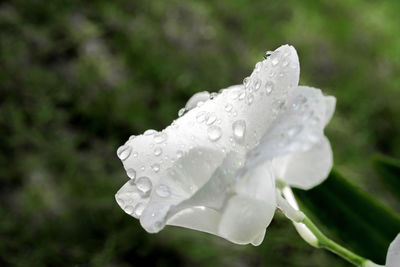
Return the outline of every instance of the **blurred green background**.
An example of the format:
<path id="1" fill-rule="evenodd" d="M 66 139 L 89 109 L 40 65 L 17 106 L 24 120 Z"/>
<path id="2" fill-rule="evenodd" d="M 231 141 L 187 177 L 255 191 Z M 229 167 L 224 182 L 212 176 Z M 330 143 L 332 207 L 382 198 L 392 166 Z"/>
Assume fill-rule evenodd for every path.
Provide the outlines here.
<path id="1" fill-rule="evenodd" d="M 157 235 L 147 234 L 136 220 L 125 214 L 114 201 L 114 194 L 127 179 L 115 150 L 132 134 L 139 134 L 149 128 L 161 130 L 177 117 L 177 111 L 193 93 L 204 90 L 213 91 L 241 82 L 265 52 L 287 43 L 294 45 L 299 53 L 301 68 L 301 83 L 323 89 L 324 93 L 337 96 L 337 112 L 325 132 L 333 145 L 336 167 L 365 190 L 396 211 L 400 209 L 374 175 L 369 164 L 369 157 L 376 152 L 400 158 L 400 1 L 254 1 L 246 0 L 224 1 L 173 1 L 119 0 L 110 1 L 14 0 L 0 3 L 0 265 L 33 266 L 265 266 L 350 266 L 346 262 L 327 252 L 312 248 L 297 236 L 291 224 L 279 214 L 268 229 L 265 241 L 259 247 L 234 245 L 217 237 L 184 229 L 168 227 Z"/>

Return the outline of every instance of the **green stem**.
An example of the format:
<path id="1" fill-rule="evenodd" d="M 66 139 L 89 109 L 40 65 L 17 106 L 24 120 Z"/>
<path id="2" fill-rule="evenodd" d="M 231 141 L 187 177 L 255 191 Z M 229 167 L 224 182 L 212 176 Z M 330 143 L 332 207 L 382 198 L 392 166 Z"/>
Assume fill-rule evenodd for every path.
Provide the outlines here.
<path id="1" fill-rule="evenodd" d="M 338 244 L 327 237 L 322 233 L 310 219 L 306 216 L 303 220 L 302 223 L 304 223 L 311 232 L 316 236 L 318 240 L 318 244 L 317 245 L 318 247 L 327 249 L 343 258 L 357 266 L 363 266 L 363 264 L 368 260 L 354 253 Z"/>
<path id="2" fill-rule="evenodd" d="M 292 191 L 290 187 L 284 185 L 279 188 L 283 194 L 284 198 L 280 195 L 280 192 L 277 192 L 277 201 L 278 205 L 286 216 L 287 217 L 292 220 L 297 230 L 302 238 L 309 244 L 318 248 L 323 248 L 328 250 L 334 253 L 353 264 L 357 266 L 366 267 L 376 267 L 380 266 L 367 259 L 360 256 L 338 244 L 323 234 L 319 229 L 302 211 L 298 209 L 298 205 L 295 199 Z"/>

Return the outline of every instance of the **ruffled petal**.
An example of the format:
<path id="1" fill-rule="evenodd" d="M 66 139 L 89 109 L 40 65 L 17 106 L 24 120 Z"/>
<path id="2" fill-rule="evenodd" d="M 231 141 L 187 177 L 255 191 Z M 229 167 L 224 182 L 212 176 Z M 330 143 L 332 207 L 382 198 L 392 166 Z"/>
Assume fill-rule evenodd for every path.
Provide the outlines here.
<path id="1" fill-rule="evenodd" d="M 313 146 L 310 150 L 292 153 L 286 156 L 274 159 L 273 163 L 276 176 L 284 181 L 291 186 L 303 189 L 309 189 L 319 184 L 328 176 L 333 164 L 333 157 L 330 144 L 327 138 L 323 137 L 321 141 Z"/>

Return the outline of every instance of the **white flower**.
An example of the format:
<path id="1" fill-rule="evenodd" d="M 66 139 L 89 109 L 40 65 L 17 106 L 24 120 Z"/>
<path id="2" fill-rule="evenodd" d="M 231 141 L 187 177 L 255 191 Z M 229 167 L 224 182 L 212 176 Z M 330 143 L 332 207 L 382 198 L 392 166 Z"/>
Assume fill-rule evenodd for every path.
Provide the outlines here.
<path id="1" fill-rule="evenodd" d="M 308 87 L 298 86 L 299 74 L 299 63 L 296 51 L 292 46 L 285 45 L 272 52 L 268 58 L 257 64 L 251 76 L 245 79 L 243 85 L 237 85 L 221 90 L 219 94 L 204 92 L 195 94 L 180 112 L 180 117 L 164 130 L 160 132 L 149 130 L 142 135 L 130 138 L 117 152 L 118 156 L 122 161 L 130 180 L 116 193 L 116 200 L 125 212 L 138 219 L 146 231 L 153 233 L 160 231 L 166 224 L 185 227 L 217 235 L 237 244 L 260 244 L 263 240 L 266 228 L 272 220 L 276 208 L 275 185 L 275 178 L 279 177 L 290 185 L 302 188 L 310 188 L 325 179 L 332 165 L 332 153 L 329 143 L 322 131 L 334 112 L 335 98 L 323 96 L 320 90 Z"/>

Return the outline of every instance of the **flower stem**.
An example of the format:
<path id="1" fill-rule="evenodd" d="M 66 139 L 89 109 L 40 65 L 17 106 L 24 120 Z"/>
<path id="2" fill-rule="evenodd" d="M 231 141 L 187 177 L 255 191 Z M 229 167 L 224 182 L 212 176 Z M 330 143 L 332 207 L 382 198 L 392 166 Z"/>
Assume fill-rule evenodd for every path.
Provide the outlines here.
<path id="1" fill-rule="evenodd" d="M 338 244 L 332 240 L 322 233 L 319 229 L 303 212 L 299 210 L 298 205 L 295 199 L 292 191 L 289 186 L 285 186 L 280 188 L 282 193 L 285 198 L 281 196 L 277 195 L 277 200 L 278 206 L 287 217 L 292 220 L 296 228 L 300 235 L 306 242 L 315 247 L 319 248 L 323 248 L 328 250 L 334 253 L 353 264 L 357 266 L 364 267 L 376 267 L 380 266 L 367 259 L 360 256 Z M 297 220 L 289 214 L 297 214 L 295 212 L 304 214 L 301 216 L 297 215 Z"/>

